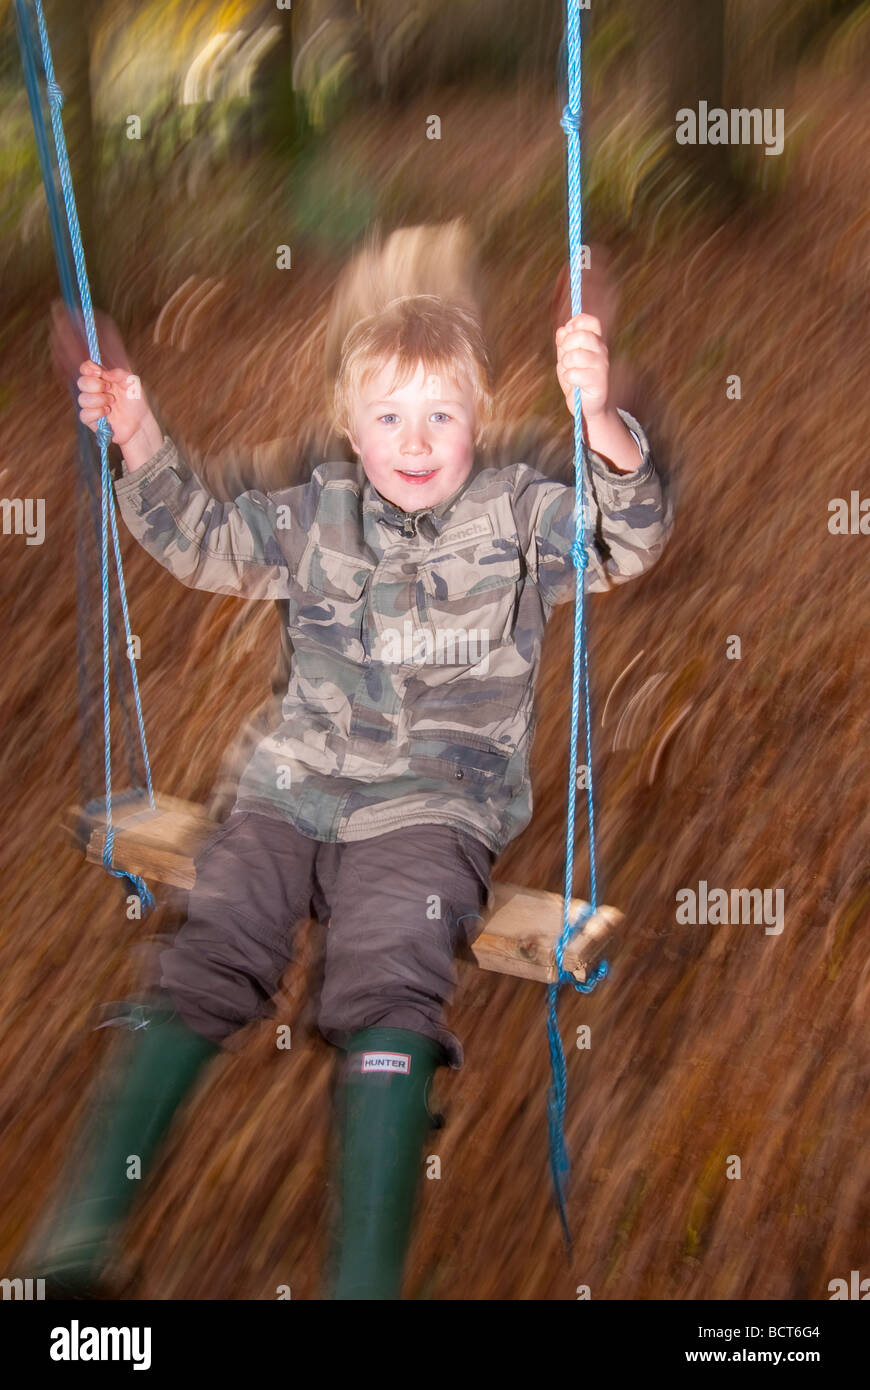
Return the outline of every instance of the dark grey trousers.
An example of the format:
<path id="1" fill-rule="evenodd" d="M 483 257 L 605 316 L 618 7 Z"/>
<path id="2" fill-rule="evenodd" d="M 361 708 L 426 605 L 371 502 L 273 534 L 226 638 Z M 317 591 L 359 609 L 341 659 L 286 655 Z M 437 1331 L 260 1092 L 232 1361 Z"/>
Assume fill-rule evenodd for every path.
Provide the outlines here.
<path id="1" fill-rule="evenodd" d="M 254 1019 L 274 1016 L 270 1002 L 293 955 L 293 934 L 302 920 L 313 917 L 327 926 L 325 967 L 317 1023 L 325 1039 L 342 1048 L 363 1027 L 390 1026 L 417 1031 L 441 1043 L 448 1065 L 458 1070 L 465 1059 L 460 1041 L 445 1025 L 443 1013 L 452 998 L 456 982 L 454 954 L 460 944 L 473 941 L 481 933 L 495 854 L 472 834 L 432 823 L 407 827 L 361 841 L 333 843 L 307 838 L 288 823 L 250 811 L 232 813 L 195 857 L 196 881 L 189 898 L 188 917 L 170 947 L 160 952 L 161 981 L 185 1023 L 218 1044 Z"/>

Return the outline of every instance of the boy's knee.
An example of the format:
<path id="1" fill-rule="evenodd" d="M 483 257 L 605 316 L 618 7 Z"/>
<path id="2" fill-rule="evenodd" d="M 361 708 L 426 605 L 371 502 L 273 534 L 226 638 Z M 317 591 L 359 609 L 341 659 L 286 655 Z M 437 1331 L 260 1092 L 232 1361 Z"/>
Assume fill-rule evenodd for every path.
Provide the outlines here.
<path id="1" fill-rule="evenodd" d="M 189 945 L 167 949 L 160 954 L 161 973 L 160 986 L 173 1001 L 181 1017 L 191 1028 L 217 1044 L 225 1044 L 232 1035 L 256 1019 L 269 1017 L 272 1009 L 270 998 L 274 991 L 254 980 L 248 967 L 241 960 L 221 959 L 201 954 Z"/>

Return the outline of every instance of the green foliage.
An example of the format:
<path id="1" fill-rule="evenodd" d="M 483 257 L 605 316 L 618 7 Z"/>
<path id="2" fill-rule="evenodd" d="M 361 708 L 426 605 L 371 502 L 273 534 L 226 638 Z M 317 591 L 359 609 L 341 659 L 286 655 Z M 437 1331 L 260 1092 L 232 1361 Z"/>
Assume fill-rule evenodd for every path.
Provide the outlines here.
<path id="1" fill-rule="evenodd" d="M 470 102 L 494 84 L 510 90 L 522 75 L 537 74 L 554 93 L 553 120 L 560 110 L 557 57 L 564 19 L 562 4 L 544 10 L 524 0 L 422 0 L 407 6 L 392 0 L 309 0 L 306 11 L 293 7 L 293 33 L 256 65 L 248 96 L 236 94 L 227 63 L 201 69 L 197 100 L 185 101 L 185 83 L 220 30 L 252 35 L 271 7 L 254 3 L 169 5 L 154 1 L 102 8 L 91 37 L 96 206 L 109 241 L 132 241 L 163 196 L 184 204 L 184 217 L 205 254 L 219 224 L 224 247 L 256 242 L 269 206 L 280 208 L 288 241 L 297 236 L 340 256 L 373 221 L 437 220 L 456 211 L 426 177 L 425 162 L 400 149 L 374 189 L 342 150 L 342 131 L 350 131 L 355 112 L 441 84 L 463 82 Z M 724 187 L 700 174 L 676 143 L 661 102 L 663 68 L 650 43 L 655 16 L 641 0 L 613 0 L 584 14 L 584 184 L 587 240 L 641 227 L 650 242 L 665 239 L 706 204 L 725 208 Z M 726 10 L 726 104 L 731 84 L 759 102 L 758 83 L 786 65 L 819 58 L 833 75 L 854 71 L 870 57 L 870 0 L 729 0 Z M 0 177 L 5 193 L 0 221 L 1 261 L 22 261 L 25 275 L 43 275 L 51 260 L 35 147 L 12 30 L 12 50 L 0 64 Z M 564 216 L 564 161 L 560 150 L 524 184 L 488 189 L 476 232 L 485 253 L 507 257 L 533 255 L 552 225 L 561 236 Z M 784 152 L 772 159 L 757 147 L 722 147 L 721 164 L 744 198 L 771 200 L 787 186 L 816 117 L 789 118 Z M 204 189 L 225 188 L 218 219 L 197 206 Z M 125 121 L 134 112 L 142 121 L 142 141 L 127 140 Z M 388 107 L 383 106 L 385 139 L 389 137 Z"/>
<path id="2" fill-rule="evenodd" d="M 849 12 L 834 29 L 825 47 L 823 66 L 825 72 L 831 75 L 840 75 L 857 70 L 866 71 L 870 53 L 870 0 L 865 1 Z"/>
<path id="3" fill-rule="evenodd" d="M 16 87 L 13 75 L 0 90 L 0 184 L 4 192 L 0 209 L 0 274 L 9 286 L 13 282 L 7 278 L 7 267 L 15 265 L 14 282 L 16 291 L 21 292 L 26 285 L 35 283 L 51 271 L 50 238 L 40 168 L 28 103 L 22 80 Z"/>
<path id="4" fill-rule="evenodd" d="M 319 134 L 334 125 L 345 111 L 354 93 L 354 78 L 358 64 L 359 24 L 337 19 L 327 19 L 316 27 L 312 35 L 300 45 L 293 67 L 293 84 L 311 129 Z"/>
<path id="5" fill-rule="evenodd" d="M 419 0 L 413 5 L 396 4 L 396 0 L 359 0 L 358 9 L 365 33 L 366 69 L 372 73 L 377 91 L 391 97 L 408 97 L 426 86 L 463 82 L 489 86 L 523 72 L 552 76 L 564 19 L 562 5 L 542 6 L 523 0 Z"/>
<path id="6" fill-rule="evenodd" d="M 327 151 L 320 142 L 313 141 L 303 150 L 289 169 L 286 185 L 286 202 L 295 234 L 300 234 L 329 254 L 339 252 L 353 244 L 370 224 L 375 214 L 375 198 L 360 171 L 338 153 Z"/>
<path id="7" fill-rule="evenodd" d="M 654 187 L 659 205 L 672 188 L 678 172 L 672 161 L 673 133 L 659 123 L 651 107 L 638 99 L 608 123 L 606 113 L 596 122 L 594 139 L 587 141 L 584 173 L 586 206 L 595 224 L 615 227 L 631 225 L 649 212 L 649 195 Z"/>
<path id="8" fill-rule="evenodd" d="M 811 61 L 824 54 L 832 39 L 850 32 L 856 19 L 860 22 L 861 12 L 867 8 L 862 0 L 770 0 L 760 11 L 764 31 L 759 34 L 759 26 L 748 20 L 746 37 L 763 38 L 766 47 L 770 49 L 777 66 L 794 68 L 801 61 Z M 757 0 L 753 10 L 759 11 Z"/>
<path id="9" fill-rule="evenodd" d="M 762 147 L 734 145 L 727 152 L 731 171 L 747 193 L 755 199 L 759 208 L 771 202 L 790 185 L 795 170 L 810 136 L 818 125 L 819 117 L 808 113 L 789 123 L 786 110 L 786 136 L 781 154 L 774 157 L 766 156 Z"/>
<path id="10" fill-rule="evenodd" d="M 584 73 L 588 91 L 594 99 L 600 99 L 605 93 L 608 81 L 618 64 L 635 53 L 637 37 L 626 8 L 617 7 L 613 13 L 608 10 L 603 21 L 592 27 L 588 39 L 584 36 Z"/>

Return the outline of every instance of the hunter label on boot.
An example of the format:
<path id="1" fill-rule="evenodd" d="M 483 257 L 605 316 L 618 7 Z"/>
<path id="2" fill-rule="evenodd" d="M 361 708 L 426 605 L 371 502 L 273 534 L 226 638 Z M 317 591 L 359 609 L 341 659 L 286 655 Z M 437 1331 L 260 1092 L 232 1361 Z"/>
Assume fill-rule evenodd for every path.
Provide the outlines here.
<path id="1" fill-rule="evenodd" d="M 410 1073 L 411 1059 L 410 1054 L 397 1052 L 377 1051 L 379 1052 L 366 1052 L 362 1054 L 360 1070 L 364 1074 L 374 1072 Z"/>

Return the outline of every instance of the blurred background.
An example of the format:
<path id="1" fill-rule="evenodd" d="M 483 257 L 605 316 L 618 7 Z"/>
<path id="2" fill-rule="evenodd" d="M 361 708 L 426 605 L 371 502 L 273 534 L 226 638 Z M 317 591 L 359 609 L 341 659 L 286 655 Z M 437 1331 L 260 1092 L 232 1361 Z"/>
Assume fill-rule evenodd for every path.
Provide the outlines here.
<path id="1" fill-rule="evenodd" d="M 870 222 L 870 4 L 865 0 L 608 0 L 584 14 L 584 241 L 593 248 L 583 307 L 600 313 L 612 356 L 614 400 L 642 420 L 675 503 L 676 529 L 665 558 L 645 577 L 589 604 L 600 897 L 626 913 L 625 944 L 612 977 L 590 997 L 562 992 L 575 1253 L 566 1261 L 549 1188 L 544 1100 L 549 1078 L 544 987 L 461 966 L 452 1024 L 467 1049 L 465 1069 L 436 1078 L 448 1125 L 431 1138 L 443 1176 L 426 1184 L 406 1281 L 406 1298 L 571 1300 L 581 1282 L 599 1299 L 827 1298 L 829 1281 L 867 1264 L 868 915 L 866 536 L 830 534 L 828 502 L 870 490 L 866 443 Z M 555 375 L 554 328 L 567 317 L 563 7 L 504 0 L 307 0 L 283 11 L 273 3 L 44 1 L 95 305 L 112 323 L 161 420 L 219 492 L 301 481 L 322 457 L 342 457 L 323 401 L 331 297 L 344 266 L 370 234 L 463 218 L 477 262 L 475 282 L 496 362 L 503 454 L 572 478 L 572 427 Z M 99 796 L 102 729 L 80 765 L 76 553 L 80 485 L 68 367 L 50 333 L 58 283 L 11 2 L 0 0 L 0 476 L 4 497 L 45 498 L 45 543 L 3 533 L 0 890 L 0 1171 L 0 1271 L 8 1275 L 51 1188 L 112 1033 L 95 1027 L 101 1007 L 136 988 L 159 940 L 183 921 L 184 895 L 158 887 L 159 909 L 140 924 L 126 920 L 122 886 L 69 847 L 59 821 L 87 778 Z M 285 1283 L 296 1298 L 317 1298 L 324 1250 L 331 1051 L 313 1025 L 324 931 L 307 923 L 276 1005 L 293 1030 L 293 1051 L 276 1054 L 272 1028 L 255 1029 L 185 1112 L 129 1232 L 126 1257 L 140 1270 L 142 1298 L 268 1299 Z M 120 529 L 156 788 L 226 814 L 241 753 L 267 716 L 288 655 L 275 608 L 182 589 Z M 498 862 L 499 878 L 562 891 L 573 613 L 564 606 L 552 617 L 538 690 L 533 822 Z M 699 884 L 784 890 L 786 927 L 678 925 L 675 893 Z M 697 105 L 783 109 L 785 148 L 677 144 L 675 112 Z M 578 804 L 577 894 L 588 890 L 583 804 Z M 85 624 L 98 644 L 98 589 L 84 598 Z M 593 1030 L 589 1051 L 572 1046 L 582 1023 Z M 740 1180 L 725 1177 L 729 1155 L 741 1157 Z"/>

